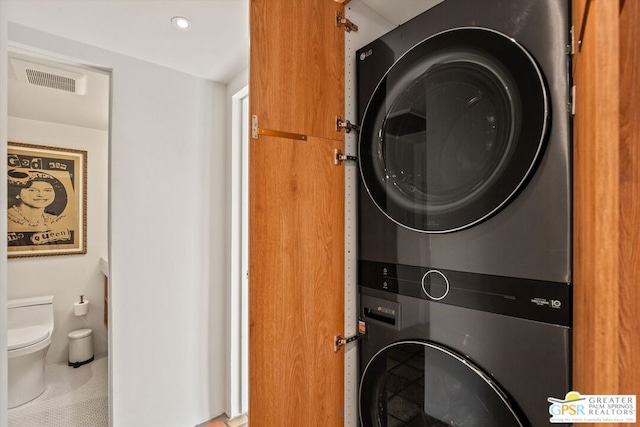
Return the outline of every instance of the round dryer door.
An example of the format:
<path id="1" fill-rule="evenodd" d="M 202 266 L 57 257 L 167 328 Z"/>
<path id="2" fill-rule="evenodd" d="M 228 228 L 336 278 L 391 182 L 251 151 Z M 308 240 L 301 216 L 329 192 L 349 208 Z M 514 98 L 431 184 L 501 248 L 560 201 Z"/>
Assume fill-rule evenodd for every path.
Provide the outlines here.
<path id="1" fill-rule="evenodd" d="M 530 54 L 514 40 L 496 31 L 480 28 L 458 28 L 434 35 L 415 46 L 396 61 L 376 87 L 362 119 L 359 146 L 359 161 L 363 182 L 374 203 L 392 220 L 407 228 L 427 233 L 443 233 L 464 229 L 480 222 L 497 212 L 513 198 L 529 178 L 544 148 L 549 112 L 547 92 L 541 72 Z"/>
<path id="2" fill-rule="evenodd" d="M 371 427 L 409 426 L 456 427 L 520 427 L 524 426 L 506 396 L 492 380 L 468 360 L 443 347 L 433 343 L 417 341 L 403 341 L 388 346 L 377 353 L 366 366 L 360 384 L 360 418 L 362 426 Z"/>

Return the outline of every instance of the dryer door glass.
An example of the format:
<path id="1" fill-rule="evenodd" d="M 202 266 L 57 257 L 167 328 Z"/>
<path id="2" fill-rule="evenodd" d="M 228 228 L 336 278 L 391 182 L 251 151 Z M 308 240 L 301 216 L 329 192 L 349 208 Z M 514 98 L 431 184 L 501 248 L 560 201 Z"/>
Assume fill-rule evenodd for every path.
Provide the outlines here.
<path id="1" fill-rule="evenodd" d="M 525 424 L 520 420 L 512 403 L 491 379 L 466 359 L 439 345 L 427 342 L 407 341 L 393 344 L 380 351 L 368 364 L 362 376 L 360 387 L 360 417 L 362 426 L 382 427 L 401 426 L 464 427 L 521 427 Z"/>
<path id="2" fill-rule="evenodd" d="M 400 58 L 385 75 L 376 88 L 363 117 L 359 146 L 359 155 L 362 177 L 367 190 L 375 203 L 391 220 L 411 229 L 435 233 L 454 231 L 471 226 L 489 217 L 510 201 L 527 180 L 537 161 L 544 144 L 548 112 L 547 94 L 541 73 L 530 55 L 512 39 L 494 31 L 475 28 L 466 28 L 444 32 L 423 41 Z"/>

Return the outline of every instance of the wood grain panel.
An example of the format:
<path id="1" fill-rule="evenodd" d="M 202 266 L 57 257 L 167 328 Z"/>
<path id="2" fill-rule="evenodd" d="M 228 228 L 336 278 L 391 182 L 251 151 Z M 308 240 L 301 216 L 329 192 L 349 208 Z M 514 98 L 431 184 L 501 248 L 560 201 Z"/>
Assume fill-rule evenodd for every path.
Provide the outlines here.
<path id="1" fill-rule="evenodd" d="M 344 116 L 344 30 L 336 26 L 336 11 L 344 12 L 344 6 L 329 0 L 250 0 L 250 113 L 258 117 L 258 126 L 263 129 L 305 135 L 308 141 L 302 141 L 263 135 L 250 143 L 250 187 L 249 310 L 250 322 L 249 353 L 250 389 L 249 414 L 252 427 L 285 425 L 314 426 L 343 426 L 344 353 L 333 353 L 333 337 L 344 330 L 344 167 L 333 165 L 334 148 L 344 149 L 344 135 L 335 129 L 336 115 Z"/>
<path id="2" fill-rule="evenodd" d="M 344 5 L 328 0 L 308 0 L 302 1 L 280 0 L 251 0 L 251 59 L 250 63 L 251 85 L 251 114 L 258 115 L 261 128 L 334 139 L 343 139 L 343 134 L 335 130 L 336 116 L 344 117 L 344 29 L 335 26 L 336 11 L 344 12 Z"/>
<path id="3" fill-rule="evenodd" d="M 577 54 L 581 49 L 581 40 L 583 36 L 583 29 L 582 31 L 583 24 L 586 24 L 586 20 L 588 16 L 587 4 L 588 0 L 573 0 L 572 5 L 572 20 L 574 39 L 576 45 L 574 48 Z M 575 55 L 573 59 L 574 71 L 578 62 L 581 56 Z"/>
<path id="4" fill-rule="evenodd" d="M 618 1 L 592 1 L 581 47 L 575 58 L 576 110 L 574 144 L 574 274 L 575 309 L 574 324 L 574 389 L 586 394 L 618 394 L 619 352 L 619 252 L 619 132 Z M 577 13 L 585 10 L 585 0 L 576 0 L 573 10 Z M 582 15 L 574 16 L 574 22 L 582 22 Z"/>
<path id="5" fill-rule="evenodd" d="M 250 164 L 250 425 L 254 427 L 286 425 L 307 426 L 342 426 L 344 352 L 333 353 L 332 337 L 342 332 L 344 313 L 344 168 L 333 164 L 333 149 L 343 149 L 343 142 L 311 137 L 307 142 L 263 136 L 251 141 Z"/>
<path id="6" fill-rule="evenodd" d="M 640 2 L 592 0 L 584 32 L 584 41 L 574 61 L 574 76 L 577 89 L 577 112 L 575 120 L 574 161 L 575 193 L 574 250 L 575 315 L 574 336 L 574 388 L 586 394 L 638 394 L 640 387 L 640 325 L 637 316 L 640 305 L 640 199 L 640 89 L 637 82 L 640 77 L 637 65 L 640 60 L 640 32 L 637 24 L 640 19 Z M 574 22 L 584 22 L 580 15 L 584 10 L 585 0 L 573 0 Z"/>
<path id="7" fill-rule="evenodd" d="M 620 140 L 621 144 L 620 157 L 620 201 L 621 205 L 620 244 L 620 259 L 621 277 L 619 322 L 620 358 L 620 394 L 640 394 L 640 321 L 637 316 L 640 311 L 640 217 L 640 85 L 640 72 L 638 68 L 640 61 L 640 3 L 636 0 L 627 0 L 622 7 L 620 17 Z"/>

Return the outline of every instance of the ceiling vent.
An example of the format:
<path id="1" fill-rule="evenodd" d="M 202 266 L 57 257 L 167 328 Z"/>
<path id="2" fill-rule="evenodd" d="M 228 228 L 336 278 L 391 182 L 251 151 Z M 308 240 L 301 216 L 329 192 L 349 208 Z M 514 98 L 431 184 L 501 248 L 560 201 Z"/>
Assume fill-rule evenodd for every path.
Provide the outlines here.
<path id="1" fill-rule="evenodd" d="M 11 64 L 15 72 L 18 81 L 29 84 L 44 87 L 60 90 L 81 95 L 86 95 L 87 75 L 82 72 L 59 68 L 23 60 L 16 58 L 10 58 Z"/>

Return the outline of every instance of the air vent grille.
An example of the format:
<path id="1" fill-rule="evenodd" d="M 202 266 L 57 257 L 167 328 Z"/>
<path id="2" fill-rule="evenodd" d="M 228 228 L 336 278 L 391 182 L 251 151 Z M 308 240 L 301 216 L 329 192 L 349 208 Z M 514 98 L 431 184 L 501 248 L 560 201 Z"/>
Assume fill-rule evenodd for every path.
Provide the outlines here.
<path id="1" fill-rule="evenodd" d="M 27 80 L 31 84 L 65 91 L 75 93 L 76 91 L 75 83 L 76 83 L 75 79 L 70 78 L 54 74 L 39 71 L 31 69 L 26 69 Z"/>
<path id="2" fill-rule="evenodd" d="M 10 62 L 15 74 L 15 78 L 20 82 L 36 86 L 64 91 L 78 95 L 85 95 L 87 92 L 87 74 L 82 70 L 76 67 L 69 65 L 55 64 L 55 66 L 43 64 L 14 57 L 10 57 Z"/>

